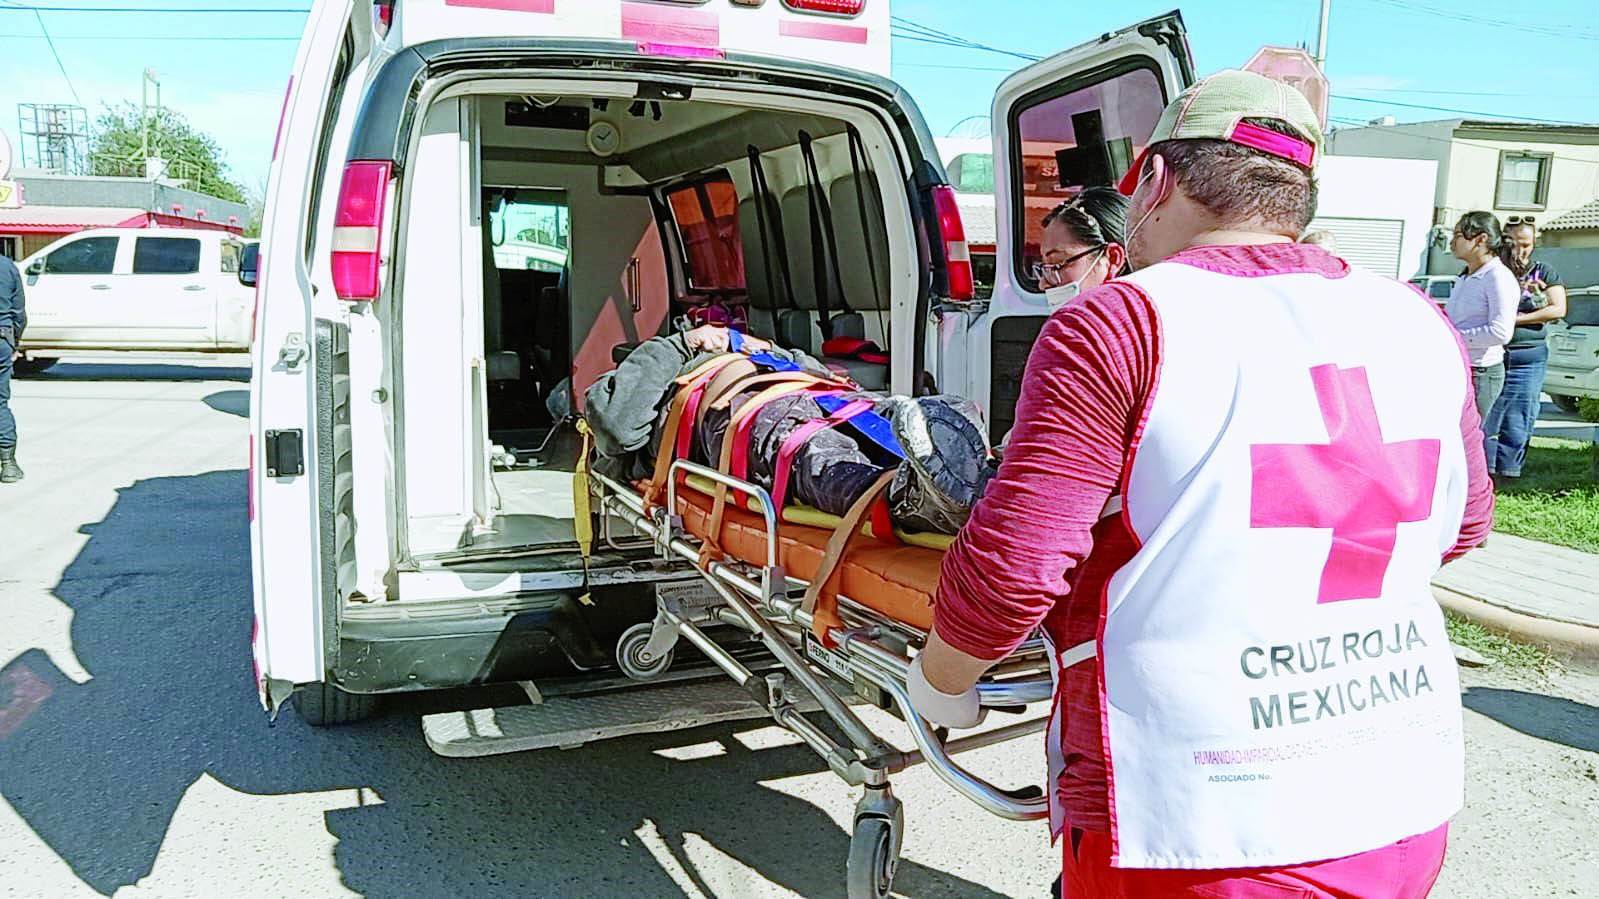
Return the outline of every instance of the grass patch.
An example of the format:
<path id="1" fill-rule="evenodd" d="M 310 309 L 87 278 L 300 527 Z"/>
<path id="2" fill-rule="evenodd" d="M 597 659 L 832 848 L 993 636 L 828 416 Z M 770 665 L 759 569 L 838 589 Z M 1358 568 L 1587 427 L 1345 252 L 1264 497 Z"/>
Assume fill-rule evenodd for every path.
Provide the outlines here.
<path id="1" fill-rule="evenodd" d="M 1512 535 L 1599 554 L 1599 484 L 1594 481 L 1594 449 L 1592 445 L 1576 441 L 1535 437 L 1529 447 L 1521 478 L 1504 480 L 1496 501 L 1495 529 Z"/>
<path id="2" fill-rule="evenodd" d="M 1533 672 L 1541 675 L 1549 673 L 1555 666 L 1553 658 L 1545 648 L 1519 642 L 1484 628 L 1474 622 L 1445 610 L 1446 630 L 1451 643 L 1471 649 L 1507 668 Z"/>

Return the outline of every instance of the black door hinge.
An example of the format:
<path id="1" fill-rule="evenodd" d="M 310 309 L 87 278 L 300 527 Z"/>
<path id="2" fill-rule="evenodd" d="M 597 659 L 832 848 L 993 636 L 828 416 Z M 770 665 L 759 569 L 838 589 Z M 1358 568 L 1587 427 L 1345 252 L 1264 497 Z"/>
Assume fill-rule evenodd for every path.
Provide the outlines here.
<path id="1" fill-rule="evenodd" d="M 305 471 L 304 464 L 303 431 L 299 429 L 289 430 L 267 430 L 265 437 L 265 462 L 267 477 L 293 477 L 303 475 Z"/>

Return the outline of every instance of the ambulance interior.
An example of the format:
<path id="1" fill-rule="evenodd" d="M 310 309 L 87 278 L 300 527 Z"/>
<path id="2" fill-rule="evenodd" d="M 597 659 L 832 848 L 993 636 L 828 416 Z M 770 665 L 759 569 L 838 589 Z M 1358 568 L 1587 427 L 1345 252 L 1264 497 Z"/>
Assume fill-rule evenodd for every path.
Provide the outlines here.
<path id="1" fill-rule="evenodd" d="M 879 121 L 858 108 L 786 98 L 774 106 L 753 106 L 729 97 L 678 99 L 627 84 L 627 95 L 469 94 L 431 104 L 413 157 L 402 236 L 400 363 L 406 370 L 397 428 L 402 444 L 406 541 L 411 559 L 438 565 L 569 550 L 575 543 L 573 481 L 583 442 L 574 425 L 587 389 L 638 344 L 690 321 L 743 321 L 745 331 L 815 355 L 870 389 L 888 389 L 891 369 L 876 352 L 824 357 L 823 302 L 833 336 L 867 341 L 888 352 L 894 289 L 915 296 L 915 252 L 909 201 L 901 198 L 887 216 L 882 196 L 905 198 L 905 174 Z M 451 218 L 462 220 L 460 246 L 440 237 Z"/>

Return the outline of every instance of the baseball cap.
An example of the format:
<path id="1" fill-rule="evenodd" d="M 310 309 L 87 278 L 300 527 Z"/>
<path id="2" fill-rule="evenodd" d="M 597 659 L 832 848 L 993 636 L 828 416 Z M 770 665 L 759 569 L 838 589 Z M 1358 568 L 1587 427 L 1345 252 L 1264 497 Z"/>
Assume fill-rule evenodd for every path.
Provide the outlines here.
<path id="1" fill-rule="evenodd" d="M 1313 169 L 1323 142 L 1319 118 L 1303 95 L 1290 85 L 1250 71 L 1227 69 L 1194 83 L 1166 107 L 1150 138 L 1149 145 L 1168 140 L 1208 139 L 1230 141 Z M 1148 156 L 1147 146 L 1123 177 L 1118 189 L 1127 196 L 1134 192 Z M 1242 121 L 1247 118 L 1278 121 L 1298 136 L 1292 136 Z"/>

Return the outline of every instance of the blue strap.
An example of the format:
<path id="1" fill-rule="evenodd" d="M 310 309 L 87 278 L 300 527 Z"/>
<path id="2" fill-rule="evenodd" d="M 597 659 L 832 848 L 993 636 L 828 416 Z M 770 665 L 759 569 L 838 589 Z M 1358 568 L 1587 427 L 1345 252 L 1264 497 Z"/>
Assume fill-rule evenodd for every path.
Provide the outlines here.
<path id="1" fill-rule="evenodd" d="M 769 352 L 763 351 L 749 354 L 748 358 L 753 362 L 772 371 L 780 372 L 801 371 L 801 366 L 794 362 L 777 356 Z"/>
<path id="2" fill-rule="evenodd" d="M 737 329 L 729 328 L 729 344 L 731 352 L 738 353 L 743 351 L 744 343 L 744 335 Z"/>
<path id="3" fill-rule="evenodd" d="M 840 427 L 852 429 L 888 454 L 901 459 L 905 458 L 905 452 L 895 436 L 889 419 L 875 412 L 867 412 L 855 417 Z M 849 403 L 849 399 L 836 396 L 820 396 L 815 400 L 825 413 L 832 415 Z"/>

